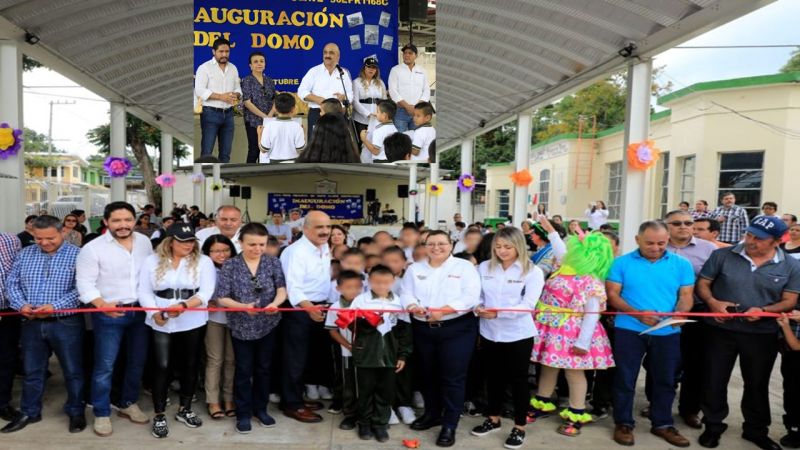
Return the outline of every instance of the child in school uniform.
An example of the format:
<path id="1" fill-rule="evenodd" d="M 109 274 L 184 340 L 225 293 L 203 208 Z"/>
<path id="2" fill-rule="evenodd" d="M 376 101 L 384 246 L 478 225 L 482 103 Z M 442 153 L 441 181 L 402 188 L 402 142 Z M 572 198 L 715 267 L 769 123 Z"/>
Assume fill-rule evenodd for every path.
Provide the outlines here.
<path id="1" fill-rule="evenodd" d="M 327 314 L 325 326 L 328 330 L 333 341 L 337 344 L 334 362 L 334 399 L 329 411 L 336 413 L 343 412 L 344 418 L 338 427 L 343 430 L 351 430 L 355 429 L 358 418 L 357 414 L 355 392 L 355 367 L 352 361 L 352 332 L 346 328 L 339 329 L 336 324 L 338 309 L 349 308 L 353 300 L 362 293 L 362 277 L 360 273 L 352 270 L 343 270 L 338 274 L 336 282 L 339 297 L 331 306 L 332 310 Z"/>
<path id="2" fill-rule="evenodd" d="M 399 313 L 405 312 L 398 297 L 390 291 L 396 279 L 390 269 L 382 265 L 376 265 L 369 273 L 370 291 L 355 298 L 349 308 L 354 315 L 348 323 L 341 320 L 347 318 L 346 314 L 339 314 L 339 325 L 349 327 L 353 332 L 352 354 L 356 369 L 356 378 L 359 439 L 368 440 L 374 438 L 381 442 L 385 442 L 389 440 L 388 423 L 395 392 L 395 375 L 404 369 L 406 360 L 412 351 L 410 329 L 406 327 L 397 327 Z"/>
<path id="3" fill-rule="evenodd" d="M 349 248 L 343 252 L 339 261 L 340 266 L 340 270 L 351 270 L 361 275 L 362 281 L 362 290 L 360 293 L 368 292 L 369 288 L 366 271 L 366 258 L 363 252 L 355 248 Z M 329 296 L 329 303 L 334 303 L 338 300 L 340 293 L 338 290 L 337 280 L 335 278 L 331 284 Z"/>
<path id="4" fill-rule="evenodd" d="M 261 151 L 259 161 L 261 163 L 269 163 L 290 162 L 299 156 L 299 152 L 305 147 L 305 132 L 301 124 L 292 119 L 296 112 L 296 104 L 295 99 L 291 94 L 282 93 L 275 96 L 274 105 L 278 117 L 270 118 L 265 118 L 259 139 Z"/>
<path id="5" fill-rule="evenodd" d="M 431 143 L 435 141 L 436 135 L 435 129 L 431 123 L 434 113 L 434 108 L 430 102 L 420 102 L 415 105 L 413 117 L 412 118 L 416 126 L 413 134 L 412 145 L 412 160 L 428 163 L 430 160 L 429 150 Z"/>
<path id="6" fill-rule="evenodd" d="M 393 122 L 397 109 L 396 104 L 390 100 L 380 100 L 377 105 L 376 116 L 378 123 L 372 131 L 368 130 L 362 130 L 360 137 L 364 146 L 362 150 L 362 162 L 385 163 L 389 162 L 383 147 L 383 143 L 384 139 L 398 131 Z"/>

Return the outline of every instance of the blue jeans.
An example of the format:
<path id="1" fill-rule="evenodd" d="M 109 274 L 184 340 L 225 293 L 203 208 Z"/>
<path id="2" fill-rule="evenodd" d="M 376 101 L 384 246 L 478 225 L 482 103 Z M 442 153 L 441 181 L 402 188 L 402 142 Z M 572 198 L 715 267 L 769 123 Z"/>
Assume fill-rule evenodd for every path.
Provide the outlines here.
<path id="1" fill-rule="evenodd" d="M 23 320 L 21 330 L 21 341 L 25 372 L 22 391 L 21 404 L 22 413 L 31 417 L 41 416 L 43 395 L 49 358 L 52 351 L 56 354 L 64 376 L 67 393 L 67 400 L 64 406 L 64 412 L 70 416 L 83 415 L 85 406 L 83 400 L 83 368 L 82 347 L 85 324 L 82 314 L 75 314 L 51 321 L 33 320 Z"/>
<path id="2" fill-rule="evenodd" d="M 412 116 L 408 114 L 408 113 L 405 109 L 398 105 L 396 114 L 394 118 L 394 122 L 395 126 L 400 133 L 404 132 L 408 130 L 412 130 L 416 129 L 416 125 L 414 124 Z"/>
<path id="3" fill-rule="evenodd" d="M 621 328 L 615 328 L 614 357 L 616 364 L 613 392 L 614 420 L 616 424 L 634 426 L 633 412 L 636 384 L 643 357 L 650 353 L 648 373 L 652 375 L 652 391 L 650 405 L 650 417 L 653 429 L 673 426 L 672 407 L 676 393 L 675 384 L 681 361 L 680 340 L 680 333 L 664 336 L 640 335 L 636 332 Z"/>
<path id="4" fill-rule="evenodd" d="M 201 114 L 201 128 L 202 132 L 201 145 L 201 156 L 211 156 L 216 140 L 218 143 L 219 159 L 221 163 L 228 163 L 230 159 L 233 138 L 234 136 L 234 113 L 233 107 L 223 111 L 216 108 L 204 107 Z"/>
<path id="5" fill-rule="evenodd" d="M 110 399 L 112 377 L 115 361 L 124 337 L 125 340 L 127 359 L 125 367 L 120 405 L 123 409 L 137 402 L 149 341 L 149 328 L 144 324 L 145 312 L 126 312 L 124 316 L 117 318 L 113 318 L 101 313 L 91 313 L 95 339 L 95 347 L 94 351 L 95 363 L 92 379 L 92 392 L 91 396 L 95 417 L 110 417 Z"/>
<path id="6" fill-rule="evenodd" d="M 254 340 L 243 340 L 232 338 L 233 349 L 235 357 L 234 396 L 236 407 L 236 415 L 238 419 L 249 418 L 254 414 L 266 412 L 267 405 L 270 388 L 270 378 L 271 366 L 276 330 L 272 330 L 264 337 Z M 293 314 L 302 314 L 302 312 L 297 312 Z"/>

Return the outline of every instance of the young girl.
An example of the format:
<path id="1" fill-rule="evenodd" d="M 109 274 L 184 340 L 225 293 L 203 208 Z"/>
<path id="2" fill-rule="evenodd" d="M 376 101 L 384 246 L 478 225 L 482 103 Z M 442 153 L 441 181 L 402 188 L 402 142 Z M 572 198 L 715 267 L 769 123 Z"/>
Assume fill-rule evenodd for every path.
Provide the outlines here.
<path id="1" fill-rule="evenodd" d="M 569 407 L 560 413 L 563 423 L 558 429 L 559 433 L 569 436 L 579 435 L 581 426 L 591 421 L 591 416 L 585 412 L 585 399 L 587 391 L 586 370 L 606 369 L 614 365 L 609 339 L 602 326 L 596 326 L 600 317 L 599 312 L 606 309 L 606 296 L 603 283 L 613 261 L 613 253 L 608 239 L 599 232 L 581 236 L 571 236 L 567 242 L 568 249 L 560 269 L 547 281 L 538 306 L 535 319 L 538 332 L 533 348 L 532 359 L 541 364 L 541 373 L 537 395 L 531 399 L 533 419 L 549 416 L 557 408 L 550 400 L 557 382 L 559 370 L 564 368 L 569 390 Z"/>

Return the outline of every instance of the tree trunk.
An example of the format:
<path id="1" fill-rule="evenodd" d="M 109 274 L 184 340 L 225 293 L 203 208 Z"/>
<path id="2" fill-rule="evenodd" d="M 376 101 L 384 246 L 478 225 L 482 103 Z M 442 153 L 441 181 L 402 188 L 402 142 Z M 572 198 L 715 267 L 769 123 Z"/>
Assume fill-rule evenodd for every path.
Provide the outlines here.
<path id="1" fill-rule="evenodd" d="M 148 199 L 148 203 L 155 205 L 159 204 L 156 200 L 155 189 L 156 185 L 155 180 L 155 174 L 152 161 L 147 153 L 145 143 L 143 137 L 137 134 L 137 130 L 132 128 L 128 128 L 131 148 L 138 163 L 143 176 L 144 188 L 147 194 Z"/>

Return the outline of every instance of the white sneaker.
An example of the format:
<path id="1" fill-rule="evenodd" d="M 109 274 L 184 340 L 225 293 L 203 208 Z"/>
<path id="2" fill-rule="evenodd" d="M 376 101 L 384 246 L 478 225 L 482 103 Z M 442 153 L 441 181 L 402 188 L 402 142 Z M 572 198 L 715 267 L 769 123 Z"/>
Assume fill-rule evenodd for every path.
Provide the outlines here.
<path id="1" fill-rule="evenodd" d="M 319 390 L 317 385 L 306 385 L 306 398 L 309 400 L 313 400 L 315 401 L 320 399 Z"/>
<path id="2" fill-rule="evenodd" d="M 424 400 L 422 394 L 418 391 L 414 391 L 413 394 L 413 398 L 412 403 L 414 407 L 415 408 L 419 409 L 423 409 L 424 407 Z"/>
<path id="3" fill-rule="evenodd" d="M 396 412 L 392 409 L 390 409 L 391 414 L 388 423 L 390 425 L 395 425 L 400 423 L 400 421 L 395 413 Z"/>
<path id="4" fill-rule="evenodd" d="M 320 398 L 324 400 L 331 400 L 333 399 L 333 395 L 329 388 L 325 386 L 320 385 L 319 387 L 318 385 L 318 390 Z"/>
<path id="5" fill-rule="evenodd" d="M 280 403 L 281 399 L 280 395 L 278 394 L 274 394 L 274 393 L 269 395 L 269 401 L 272 403 L 276 404 Z"/>
<path id="6" fill-rule="evenodd" d="M 416 415 L 412 408 L 407 406 L 398 407 L 398 413 L 401 419 L 404 424 L 409 425 L 416 420 Z"/>

